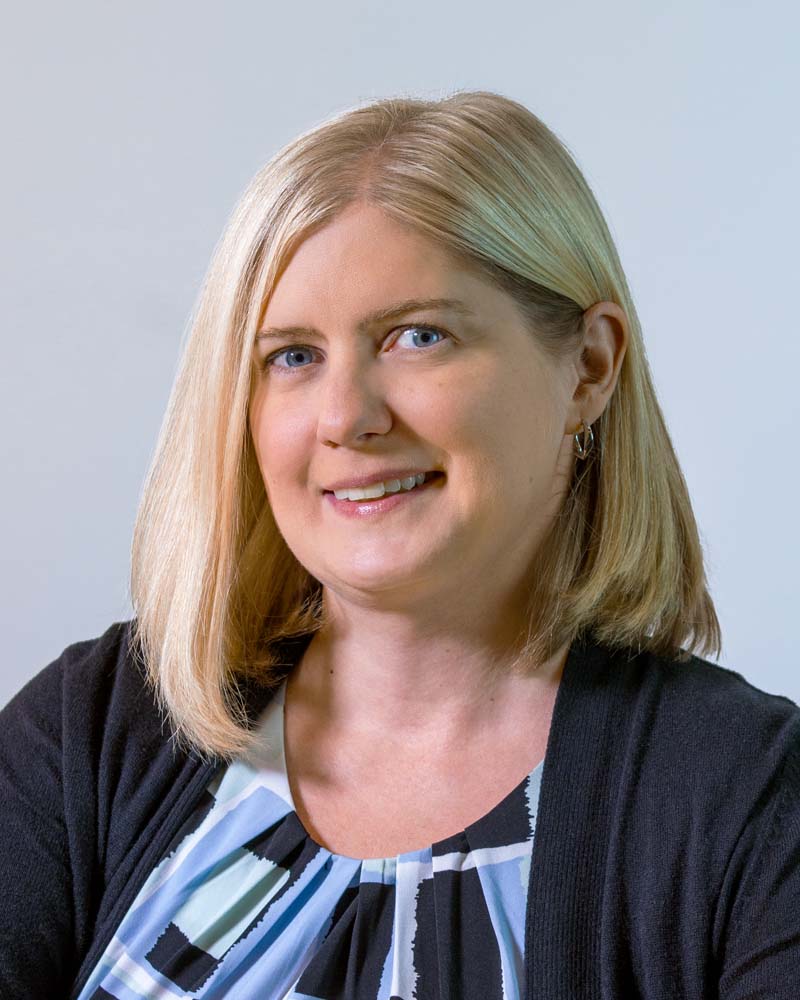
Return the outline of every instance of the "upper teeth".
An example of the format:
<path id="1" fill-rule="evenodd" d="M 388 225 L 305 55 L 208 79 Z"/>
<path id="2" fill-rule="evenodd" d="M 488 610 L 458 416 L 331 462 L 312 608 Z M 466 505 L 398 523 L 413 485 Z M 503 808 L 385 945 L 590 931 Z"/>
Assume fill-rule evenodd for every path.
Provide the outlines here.
<path id="1" fill-rule="evenodd" d="M 391 493 L 403 490 L 407 491 L 425 482 L 425 473 L 420 473 L 400 480 L 395 478 L 384 482 L 377 482 L 362 488 L 342 489 L 333 491 L 337 500 L 353 500 L 374 499 L 382 496 L 387 492 Z"/>

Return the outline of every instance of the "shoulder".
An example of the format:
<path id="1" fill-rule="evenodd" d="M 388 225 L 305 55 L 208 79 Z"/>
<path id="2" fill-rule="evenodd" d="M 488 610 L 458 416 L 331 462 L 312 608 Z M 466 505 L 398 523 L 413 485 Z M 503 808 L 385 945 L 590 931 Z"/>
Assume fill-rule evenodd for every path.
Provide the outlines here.
<path id="1" fill-rule="evenodd" d="M 47 731 L 59 739 L 66 751 L 72 741 L 96 745 L 115 726 L 139 728 L 143 732 L 161 727 L 155 700 L 149 689 L 143 664 L 133 645 L 131 620 L 112 623 L 101 635 L 73 642 L 25 684 L 1 711 L 5 729 L 10 727 L 19 733 L 31 730 Z"/>
<path id="2" fill-rule="evenodd" d="M 650 654 L 629 659 L 631 667 L 638 675 L 639 697 L 658 706 L 658 718 L 654 719 L 656 734 L 684 746 L 688 752 L 700 753 L 711 762 L 716 754 L 725 759 L 733 757 L 740 763 L 748 758 L 756 761 L 771 747 L 784 747 L 800 723 L 800 706 L 786 696 L 766 692 L 734 669 L 721 666 L 696 655 L 684 660 Z"/>
<path id="3" fill-rule="evenodd" d="M 713 823 L 715 829 L 740 830 L 760 812 L 765 818 L 773 811 L 800 764 L 800 707 L 787 697 L 766 692 L 737 672 L 695 655 L 683 660 L 646 653 L 616 650 L 609 660 L 609 670 L 615 673 L 622 702 L 621 753 L 630 787 L 642 793 L 648 805 L 674 813 L 676 809 L 697 824 Z"/>
<path id="4" fill-rule="evenodd" d="M 97 808 L 96 823 L 110 823 L 125 803 L 140 805 L 145 813 L 187 764 L 199 762 L 176 745 L 166 713 L 160 708 L 133 637 L 133 620 L 112 623 L 101 635 L 71 643 L 25 685 L 0 712 L 0 767 L 18 783 L 47 786 L 61 799 L 66 821 L 85 822 Z"/>
<path id="5" fill-rule="evenodd" d="M 655 727 L 657 745 L 666 751 L 659 762 L 670 759 L 672 770 L 659 766 L 659 784 L 668 790 L 661 803 L 652 846 L 663 845 L 668 830 L 674 832 L 673 845 L 690 863 L 672 857 L 670 868 L 686 872 L 683 879 L 713 900 L 709 933 L 713 951 L 723 963 L 720 984 L 755 995 L 764 982 L 795 982 L 800 965 L 800 951 L 796 942 L 796 916 L 800 887 L 800 707 L 788 697 L 764 691 L 735 670 L 695 657 L 685 663 L 653 658 L 648 667 L 659 690 L 663 723 Z"/>
<path id="6" fill-rule="evenodd" d="M 641 759 L 655 756 L 657 763 L 692 766 L 703 763 L 712 769 L 758 765 L 770 749 L 780 755 L 791 743 L 800 721 L 800 706 L 786 696 L 766 692 L 736 670 L 718 665 L 697 655 L 669 656 L 642 649 L 606 643 L 590 632 L 576 647 L 573 670 L 564 672 L 572 700 L 581 705 L 581 720 L 613 729 L 609 735 L 619 751 L 635 752 Z"/>
<path id="7" fill-rule="evenodd" d="M 65 647 L 60 654 L 35 674 L 10 700 L 2 711 L 5 731 L 8 726 L 41 728 L 60 736 L 64 725 L 64 712 L 80 691 L 82 706 L 86 707 L 93 701 L 100 701 L 116 679 L 123 677 L 130 684 L 131 669 L 122 650 L 130 622 L 113 623 L 101 636 L 77 641 Z"/>
<path id="8" fill-rule="evenodd" d="M 182 819 L 187 787 L 201 769 L 198 761 L 176 747 L 148 682 L 144 665 L 132 641 L 133 620 L 112 623 L 101 635 L 71 643 L 25 685 L 0 712 L 0 818 L 0 878 L 12 886 L 16 918 L 24 911 L 31 926 L 50 928 L 37 911 L 40 905 L 63 924 L 64 948 L 71 958 L 86 954 L 97 928 L 113 917 L 114 909 L 138 866 L 152 864 L 174 824 Z M 36 930 L 24 946 L 12 945 L 26 970 L 40 930 Z"/>
<path id="9" fill-rule="evenodd" d="M 143 836 L 158 810 L 196 769 L 200 760 L 177 746 L 165 714 L 160 709 L 133 637 L 133 620 L 112 623 L 101 635 L 72 643 L 34 676 L 0 712 L 0 775 L 18 796 L 32 800 L 45 795 L 52 813 L 70 834 L 73 867 L 87 872 L 99 861 L 107 878 Z"/>

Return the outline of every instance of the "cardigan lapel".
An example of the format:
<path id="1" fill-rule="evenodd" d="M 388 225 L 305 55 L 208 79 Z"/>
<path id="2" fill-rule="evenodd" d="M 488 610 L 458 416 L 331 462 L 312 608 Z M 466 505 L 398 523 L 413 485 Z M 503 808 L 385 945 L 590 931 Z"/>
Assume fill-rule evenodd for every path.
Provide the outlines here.
<path id="1" fill-rule="evenodd" d="M 601 925 L 606 853 L 616 785 L 608 776 L 618 772 L 618 757 L 624 750 L 628 714 L 624 711 L 626 671 L 614 665 L 615 655 L 587 632 L 575 639 L 568 654 L 553 711 L 541 783 L 529 882 L 525 932 L 526 1000 L 587 1000 L 601 997 Z"/>

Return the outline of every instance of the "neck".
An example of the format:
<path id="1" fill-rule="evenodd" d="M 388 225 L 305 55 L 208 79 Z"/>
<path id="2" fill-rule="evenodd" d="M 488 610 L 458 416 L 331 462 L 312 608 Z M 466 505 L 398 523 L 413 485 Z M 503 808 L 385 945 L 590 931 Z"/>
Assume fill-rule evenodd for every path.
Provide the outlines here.
<path id="1" fill-rule="evenodd" d="M 487 641 L 477 641 L 461 632 L 420 635 L 419 631 L 360 630 L 342 635 L 322 632 L 315 635 L 290 676 L 286 694 L 315 727 L 373 745 L 376 740 L 404 747 L 422 747 L 447 754 L 453 748 L 497 738 L 498 733 L 524 732 L 540 718 L 549 718 L 569 648 L 567 643 L 546 662 L 511 671 L 512 654 Z"/>

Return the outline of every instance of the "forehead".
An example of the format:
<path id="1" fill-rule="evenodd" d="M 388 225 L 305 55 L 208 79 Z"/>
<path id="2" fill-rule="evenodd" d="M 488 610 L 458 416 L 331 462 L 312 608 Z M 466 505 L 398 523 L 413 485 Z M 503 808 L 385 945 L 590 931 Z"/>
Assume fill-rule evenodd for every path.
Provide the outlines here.
<path id="1" fill-rule="evenodd" d="M 312 312 L 318 322 L 352 311 L 362 316 L 393 303 L 414 299 L 450 298 L 461 301 L 476 311 L 489 295 L 503 295 L 463 262 L 423 234 L 395 220 L 378 207 L 360 204 L 348 208 L 330 223 L 311 235 L 296 249 L 272 291 L 263 318 L 264 325 L 279 325 L 304 321 L 299 314 Z"/>

